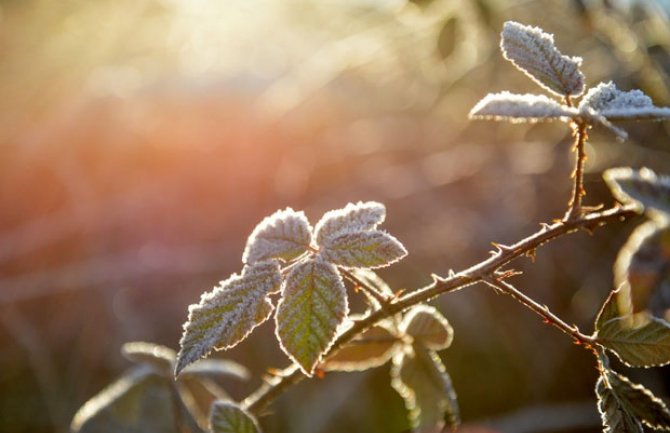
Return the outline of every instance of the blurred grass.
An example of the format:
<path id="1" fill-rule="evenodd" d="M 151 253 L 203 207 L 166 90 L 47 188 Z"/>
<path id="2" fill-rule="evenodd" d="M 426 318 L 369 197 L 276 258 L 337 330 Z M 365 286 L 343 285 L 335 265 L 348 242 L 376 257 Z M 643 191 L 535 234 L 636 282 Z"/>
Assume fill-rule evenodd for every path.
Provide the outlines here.
<path id="1" fill-rule="evenodd" d="M 535 230 L 539 222 L 561 216 L 571 190 L 568 177 L 572 167 L 567 128 L 558 124 L 526 126 L 467 122 L 467 112 L 485 93 L 503 90 L 535 93 L 538 89 L 498 55 L 498 34 L 505 19 L 538 25 L 555 34 L 558 47 L 567 54 L 582 56 L 589 84 L 611 79 L 622 89 L 641 88 L 660 105 L 670 105 L 670 31 L 667 2 L 438 0 L 409 3 L 399 0 L 190 2 L 177 0 L 67 1 L 29 0 L 0 2 L 0 425 L 0 432 L 64 432 L 75 410 L 127 366 L 117 351 L 124 341 L 139 339 L 176 347 L 188 304 L 239 267 L 245 238 L 262 217 L 286 205 L 305 210 L 313 223 L 327 210 L 352 201 L 375 199 L 386 203 L 389 217 L 385 227 L 408 246 L 410 257 L 383 273 L 394 288 L 415 288 L 428 282 L 430 272 L 445 274 L 486 257 L 491 241 L 508 243 Z M 466 422 L 480 421 L 538 404 L 551 405 L 591 400 L 596 373 L 590 358 L 518 306 L 480 287 L 444 297 L 437 303 L 456 328 L 455 346 L 442 354 L 458 390 Z M 407 428 L 401 401 L 388 386 L 388 372 L 384 369 L 365 374 L 335 375 L 304 383 L 278 401 L 264 425 L 266 432 L 402 431 Z M 540 251 L 535 264 L 523 263 L 519 286 L 586 330 L 611 284 L 611 264 L 633 223 L 559 241 Z M 590 140 L 586 203 L 612 202 L 598 177 L 603 168 L 626 164 L 669 172 L 668 124 L 626 124 L 632 140 L 620 144 L 604 131 L 594 131 Z M 266 368 L 288 363 L 273 341 L 272 327 L 266 324 L 248 342 L 223 355 L 248 364 L 257 380 L 230 390 L 238 398 L 255 387 Z M 667 395 L 661 369 L 635 377 Z"/>

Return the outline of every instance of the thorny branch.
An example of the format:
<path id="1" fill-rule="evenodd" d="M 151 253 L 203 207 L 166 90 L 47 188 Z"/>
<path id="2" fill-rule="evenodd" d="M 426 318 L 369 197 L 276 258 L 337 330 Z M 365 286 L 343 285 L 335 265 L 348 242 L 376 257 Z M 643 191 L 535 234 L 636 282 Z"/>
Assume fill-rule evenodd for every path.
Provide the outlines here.
<path id="1" fill-rule="evenodd" d="M 560 318 L 550 311 L 546 305 L 541 305 L 509 283 L 498 277 L 493 278 L 484 278 L 483 281 L 488 285 L 501 292 L 510 296 L 543 318 L 545 322 L 557 328 L 574 339 L 575 342 L 589 348 L 593 346 L 594 340 L 592 337 L 582 334 L 575 325 L 569 325 Z"/>
<path id="2" fill-rule="evenodd" d="M 583 185 L 584 169 L 584 165 L 586 160 L 585 143 L 588 136 L 588 123 L 579 121 L 572 124 L 574 140 L 575 164 L 575 168 L 573 174 L 574 179 L 572 197 L 569 205 L 569 209 L 565 217 L 566 220 L 572 220 L 579 217 L 582 213 L 582 199 L 586 193 Z"/>
<path id="3" fill-rule="evenodd" d="M 499 245 L 497 251 L 490 257 L 464 270 L 445 278 L 434 275 L 430 285 L 408 293 L 385 306 L 374 311 L 364 318 L 356 322 L 351 328 L 339 335 L 323 358 L 328 358 L 361 333 L 378 322 L 410 307 L 430 300 L 442 294 L 461 289 L 479 282 L 491 282 L 496 276 L 496 272 L 512 261 L 520 257 L 533 254 L 541 246 L 561 236 L 583 229 L 590 231 L 598 227 L 614 221 L 622 221 L 636 215 L 631 206 L 623 207 L 616 206 L 604 211 L 585 214 L 578 212 L 574 213 L 573 217 L 558 221 L 550 225 L 546 224 L 538 231 L 510 246 Z M 276 376 L 268 380 L 242 402 L 243 407 L 254 413 L 261 413 L 268 405 L 289 388 L 306 377 L 300 371 L 295 365 L 291 365 Z M 577 201 L 581 200 L 582 193 L 579 192 Z M 568 324 L 564 330 L 572 329 Z M 575 209 L 574 202 L 571 209 Z"/>

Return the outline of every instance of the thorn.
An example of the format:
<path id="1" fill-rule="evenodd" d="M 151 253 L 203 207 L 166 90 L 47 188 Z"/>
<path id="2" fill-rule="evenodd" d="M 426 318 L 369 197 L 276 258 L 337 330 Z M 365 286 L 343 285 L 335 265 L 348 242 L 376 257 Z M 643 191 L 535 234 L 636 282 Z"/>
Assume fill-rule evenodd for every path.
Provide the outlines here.
<path id="1" fill-rule="evenodd" d="M 449 278 L 454 278 L 456 275 L 455 271 L 453 269 L 449 269 L 448 274 Z"/>
<path id="2" fill-rule="evenodd" d="M 357 293 L 362 290 L 361 286 L 357 284 L 355 284 L 353 290 L 354 288 L 354 292 Z"/>
<path id="3" fill-rule="evenodd" d="M 550 230 L 552 226 L 550 224 L 543 222 L 540 224 L 541 229 L 546 231 Z"/>
<path id="4" fill-rule="evenodd" d="M 326 374 L 324 370 L 320 368 L 316 368 L 314 372 L 314 374 L 317 378 L 322 379 L 324 378 Z"/>
<path id="5" fill-rule="evenodd" d="M 502 252 L 506 251 L 510 251 L 514 250 L 509 246 L 504 244 L 502 244 L 495 242 L 491 242 L 491 245 L 495 247 L 498 250 Z"/>
<path id="6" fill-rule="evenodd" d="M 546 324 L 551 324 L 550 320 L 546 319 L 548 318 L 543 318 L 543 322 Z"/>
<path id="7" fill-rule="evenodd" d="M 283 375 L 283 373 L 281 369 L 280 369 L 269 367 L 268 369 L 267 367 L 267 372 L 270 376 L 275 377 L 279 377 Z"/>
<path id="8" fill-rule="evenodd" d="M 432 275 L 430 275 L 433 280 L 434 283 L 440 282 L 444 282 L 445 280 L 445 279 L 437 274 L 433 273 L 430 274 Z M 450 269 L 449 272 L 449 276 L 451 277 L 453 272 L 454 271 Z"/>
<path id="9" fill-rule="evenodd" d="M 400 290 L 396 291 L 392 299 L 392 301 L 397 301 L 406 290 L 407 289 L 398 289 Z"/>
<path id="10" fill-rule="evenodd" d="M 536 259 L 536 257 L 537 249 L 533 249 L 528 251 L 524 254 L 528 257 L 529 257 L 532 263 L 535 263 Z"/>

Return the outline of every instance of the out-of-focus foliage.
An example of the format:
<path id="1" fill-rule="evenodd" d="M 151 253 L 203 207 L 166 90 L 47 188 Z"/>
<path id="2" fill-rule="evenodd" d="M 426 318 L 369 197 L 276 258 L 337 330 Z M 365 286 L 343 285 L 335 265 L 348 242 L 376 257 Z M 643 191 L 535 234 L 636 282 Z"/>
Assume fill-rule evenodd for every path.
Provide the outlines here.
<path id="1" fill-rule="evenodd" d="M 176 348 L 186 306 L 197 301 L 201 292 L 240 268 L 239 252 L 258 217 L 281 207 L 305 208 L 310 219 L 350 201 L 377 200 L 388 204 L 390 218 L 386 225 L 413 253 L 398 270 L 383 271 L 394 290 L 421 286 L 430 272 L 445 274 L 485 257 L 492 241 L 504 242 L 520 238 L 562 211 L 571 191 L 562 181 L 571 169 L 565 130 L 560 124 L 541 124 L 526 128 L 468 123 L 466 113 L 485 93 L 504 89 L 523 94 L 537 89 L 500 57 L 497 43 L 504 20 L 533 24 L 553 33 L 570 54 L 590 59 L 583 67 L 590 84 L 612 80 L 620 89 L 641 89 L 660 106 L 670 105 L 670 30 L 667 7 L 661 1 L 501 0 L 448 1 L 347 0 L 338 2 L 297 0 L 193 1 L 170 0 L 70 2 L 28 0 L 1 2 L 0 60 L 0 304 L 0 432 L 65 432 L 77 407 L 114 378 L 125 365 L 117 350 L 125 340 L 151 339 Z M 561 404 L 593 397 L 592 387 L 596 374 L 589 359 L 523 313 L 509 314 L 517 306 L 478 290 L 454 294 L 441 307 L 459 333 L 447 358 L 465 420 L 490 419 L 492 427 L 522 433 L 528 419 L 579 431 L 599 428 L 592 401 L 561 416 Z M 401 431 L 407 427 L 402 400 L 388 391 L 388 371 L 363 376 L 328 373 L 315 387 L 307 383 L 278 404 L 267 432 Z M 587 324 L 610 288 L 612 259 L 631 228 L 613 226 L 607 232 L 543 250 L 522 284 L 572 322 Z M 615 142 L 608 133 L 592 132 L 587 169 L 588 203 L 610 200 L 597 175 L 605 168 L 624 164 L 668 173 L 667 124 L 629 124 L 629 142 Z M 284 366 L 285 356 L 272 345 L 272 328 L 262 325 L 247 346 L 231 350 L 230 358 L 247 361 L 256 378 L 270 365 Z M 644 380 L 663 391 L 664 372 L 645 372 Z M 232 384 L 228 392 L 239 398 L 259 383 Z M 568 365 L 573 375 L 560 375 Z"/>

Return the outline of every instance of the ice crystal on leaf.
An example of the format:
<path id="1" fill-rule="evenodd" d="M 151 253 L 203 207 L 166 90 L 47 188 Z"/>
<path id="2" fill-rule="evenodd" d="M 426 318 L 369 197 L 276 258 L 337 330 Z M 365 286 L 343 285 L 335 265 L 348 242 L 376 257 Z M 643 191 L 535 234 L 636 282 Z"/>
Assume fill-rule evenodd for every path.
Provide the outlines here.
<path id="1" fill-rule="evenodd" d="M 573 117 L 578 114 L 576 109 L 562 105 L 544 95 L 526 94 L 514 94 L 507 92 L 500 92 L 502 93 L 489 94 L 476 104 L 469 114 L 470 118 L 475 119 L 498 120 L 509 121 L 514 123 L 525 122 L 532 122 L 551 121 Z"/>
<path id="2" fill-rule="evenodd" d="M 264 260 L 275 258 L 287 261 L 291 260 L 306 252 L 309 246 L 311 237 L 311 227 L 303 211 L 297 212 L 290 208 L 276 212 L 257 225 L 249 238 L 243 256 L 243 262 L 249 264 Z"/>
<path id="3" fill-rule="evenodd" d="M 587 114 L 589 108 L 599 115 L 604 117 L 609 121 L 634 120 L 660 120 L 666 118 L 670 118 L 670 108 L 666 107 L 658 107 L 654 105 L 650 97 L 643 93 L 641 90 L 621 91 L 611 82 L 601 83 L 589 90 L 583 98 L 579 105 L 580 112 Z"/>
<path id="4" fill-rule="evenodd" d="M 319 222 L 315 225 L 315 240 L 318 245 L 323 245 L 339 235 L 343 232 L 348 232 L 373 230 L 380 224 L 384 222 L 386 214 L 386 210 L 384 205 L 380 203 L 372 201 L 368 202 L 349 203 L 344 208 L 327 212 L 323 216 Z"/>
<path id="5" fill-rule="evenodd" d="M 554 44 L 553 36 L 536 27 L 524 25 L 509 20 L 504 25 L 502 33 L 501 48 L 503 56 L 542 87 L 560 96 L 578 96 L 584 92 L 585 84 L 585 77 L 579 69 L 582 59 L 578 57 L 571 57 L 561 54 Z"/>
<path id="6" fill-rule="evenodd" d="M 202 295 L 199 303 L 190 306 L 188 320 L 184 325 L 184 332 L 180 341 L 180 351 L 178 355 L 176 369 L 177 374 L 189 364 L 205 356 L 214 348 L 220 349 L 232 347 L 241 341 L 257 326 L 270 317 L 273 307 L 266 295 L 279 291 L 281 280 L 279 267 L 276 261 L 269 261 L 246 266 L 241 275 L 233 275 L 213 290 Z"/>

